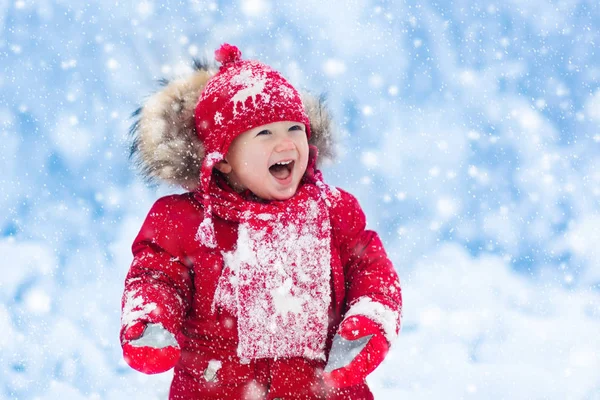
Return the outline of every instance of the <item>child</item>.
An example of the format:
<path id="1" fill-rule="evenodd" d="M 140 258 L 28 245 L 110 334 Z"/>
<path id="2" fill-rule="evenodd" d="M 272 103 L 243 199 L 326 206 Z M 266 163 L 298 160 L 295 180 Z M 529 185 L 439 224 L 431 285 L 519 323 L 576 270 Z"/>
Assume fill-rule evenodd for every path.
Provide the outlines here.
<path id="1" fill-rule="evenodd" d="M 365 229 L 365 217 L 356 199 L 342 190 L 326 185 L 316 167 L 318 151 L 330 156 L 332 147 L 327 114 L 320 103 L 311 98 L 304 104 L 296 90 L 278 72 L 259 62 L 242 60 L 238 48 L 226 44 L 214 53 L 222 65 L 217 72 L 199 64 L 190 79 L 173 82 L 148 100 L 138 114 L 133 149 L 147 177 L 181 185 L 190 192 L 160 198 L 151 209 L 133 245 L 133 262 L 126 278 L 123 299 L 121 339 L 125 359 L 135 370 L 152 374 L 175 368 L 169 399 L 373 399 L 364 379 L 382 362 L 400 327 L 401 294 L 398 278 L 376 233 Z"/>

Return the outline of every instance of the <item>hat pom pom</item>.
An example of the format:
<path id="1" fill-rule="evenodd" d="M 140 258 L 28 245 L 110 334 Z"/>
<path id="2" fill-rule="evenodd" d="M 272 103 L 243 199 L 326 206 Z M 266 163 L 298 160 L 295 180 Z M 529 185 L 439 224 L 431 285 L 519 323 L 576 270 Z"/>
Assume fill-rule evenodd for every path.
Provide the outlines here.
<path id="1" fill-rule="evenodd" d="M 219 62 L 224 66 L 228 64 L 236 62 L 241 59 L 241 51 L 235 46 L 225 43 L 220 48 L 215 51 L 215 59 Z"/>

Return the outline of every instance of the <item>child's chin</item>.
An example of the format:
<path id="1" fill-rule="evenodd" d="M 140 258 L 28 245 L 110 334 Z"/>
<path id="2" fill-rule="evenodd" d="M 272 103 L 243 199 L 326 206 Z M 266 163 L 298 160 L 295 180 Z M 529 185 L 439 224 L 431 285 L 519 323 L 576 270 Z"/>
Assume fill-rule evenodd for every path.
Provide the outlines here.
<path id="1" fill-rule="evenodd" d="M 291 198 L 296 194 L 297 188 L 290 188 L 290 189 L 283 191 L 278 191 L 275 193 L 273 193 L 269 196 L 272 197 L 268 200 L 275 200 L 282 201 L 287 200 Z"/>
<path id="2" fill-rule="evenodd" d="M 275 195 L 271 196 L 271 200 L 284 201 L 289 199 L 295 195 L 295 191 L 291 191 L 288 193 L 279 193 Z"/>

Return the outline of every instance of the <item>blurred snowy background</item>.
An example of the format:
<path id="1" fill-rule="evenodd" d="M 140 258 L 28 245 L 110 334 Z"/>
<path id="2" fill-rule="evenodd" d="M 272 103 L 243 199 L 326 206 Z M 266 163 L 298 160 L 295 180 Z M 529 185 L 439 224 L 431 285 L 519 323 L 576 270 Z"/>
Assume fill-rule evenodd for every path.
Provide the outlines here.
<path id="1" fill-rule="evenodd" d="M 190 70 L 192 57 L 208 58 L 223 41 L 238 45 L 246 58 L 258 58 L 283 72 L 299 88 L 326 94 L 339 129 L 340 153 L 337 163 L 324 167 L 325 179 L 354 193 L 362 203 L 372 227 L 381 233 L 402 280 L 404 299 L 403 331 L 385 363 L 368 379 L 377 399 L 600 399 L 600 13 L 597 0 L 529 1 L 318 1 L 314 0 L 168 1 L 0 0 L 0 399 L 166 399 L 171 374 L 148 377 L 131 370 L 123 363 L 118 339 L 120 299 L 124 276 L 131 260 L 130 245 L 153 201 L 174 188 L 147 188 L 128 164 L 129 114 L 156 88 L 159 77 L 173 78 Z"/>

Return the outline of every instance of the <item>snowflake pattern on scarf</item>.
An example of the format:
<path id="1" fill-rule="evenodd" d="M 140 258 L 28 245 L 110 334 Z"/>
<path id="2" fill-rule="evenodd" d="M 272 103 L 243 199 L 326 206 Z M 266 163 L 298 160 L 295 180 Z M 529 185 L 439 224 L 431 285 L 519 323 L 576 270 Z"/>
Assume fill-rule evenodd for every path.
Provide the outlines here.
<path id="1" fill-rule="evenodd" d="M 225 267 L 216 290 L 213 307 L 222 307 L 237 316 L 239 337 L 238 356 L 243 360 L 258 358 L 301 357 L 312 359 L 325 359 L 324 354 L 328 323 L 328 310 L 331 299 L 330 286 L 330 226 L 328 209 L 323 199 L 318 194 L 296 202 L 292 212 L 270 213 L 244 213 L 240 221 L 236 248 L 232 251 L 223 253 Z"/>

